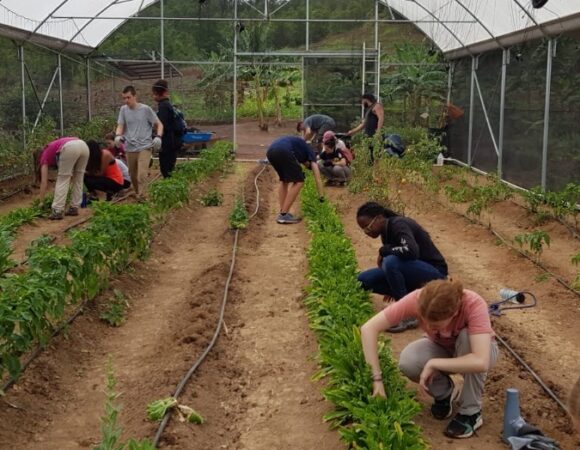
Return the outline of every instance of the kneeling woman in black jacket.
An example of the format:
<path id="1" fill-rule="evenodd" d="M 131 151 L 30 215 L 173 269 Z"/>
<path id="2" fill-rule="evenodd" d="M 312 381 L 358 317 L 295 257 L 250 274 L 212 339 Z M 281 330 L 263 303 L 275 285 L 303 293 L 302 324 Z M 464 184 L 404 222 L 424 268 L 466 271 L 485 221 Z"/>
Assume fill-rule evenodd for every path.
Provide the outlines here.
<path id="1" fill-rule="evenodd" d="M 381 237 L 383 245 L 379 250 L 379 254 L 377 262 L 378 267 L 361 272 L 358 277 L 364 289 L 399 300 L 408 293 L 422 286 L 432 280 L 446 278 L 448 273 L 447 263 L 432 241 L 428 233 L 412 219 L 401 216 L 375 202 L 369 202 L 362 205 L 357 212 L 357 222 L 360 228 L 371 238 Z M 390 332 L 400 332 L 417 327 L 417 319 L 408 319 L 389 329 Z"/>

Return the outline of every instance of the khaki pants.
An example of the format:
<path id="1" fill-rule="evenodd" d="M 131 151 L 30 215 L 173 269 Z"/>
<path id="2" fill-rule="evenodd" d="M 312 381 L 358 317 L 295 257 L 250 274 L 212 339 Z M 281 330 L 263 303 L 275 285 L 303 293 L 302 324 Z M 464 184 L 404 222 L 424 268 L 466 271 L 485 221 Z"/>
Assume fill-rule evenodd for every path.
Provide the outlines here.
<path id="1" fill-rule="evenodd" d="M 145 188 L 146 190 L 148 170 L 152 155 L 152 149 L 148 149 L 137 152 L 126 152 L 129 172 L 134 190 L 137 195 L 145 194 Z"/>
<path id="2" fill-rule="evenodd" d="M 89 159 L 89 149 L 86 143 L 81 140 L 74 140 L 64 144 L 60 150 L 58 162 L 58 173 L 52 206 L 53 210 L 60 212 L 64 211 L 70 184 L 72 178 L 71 206 L 79 208 L 82 198 L 83 182 L 85 170 Z"/>
<path id="3" fill-rule="evenodd" d="M 419 339 L 406 346 L 401 353 L 399 361 L 399 368 L 411 381 L 418 382 L 424 366 L 432 358 L 449 358 L 462 356 L 471 353 L 468 331 L 464 329 L 460 332 L 455 345 L 455 352 L 450 352 L 443 347 L 426 338 Z M 458 401 L 460 414 L 471 415 L 481 411 L 483 388 L 488 372 L 483 373 L 475 373 L 463 374 L 464 384 Z M 454 385 L 448 374 L 439 372 L 432 380 L 429 386 L 429 393 L 437 400 L 444 399 L 452 393 Z M 494 366 L 498 356 L 498 349 L 496 341 L 492 339 L 490 361 L 490 369 Z"/>

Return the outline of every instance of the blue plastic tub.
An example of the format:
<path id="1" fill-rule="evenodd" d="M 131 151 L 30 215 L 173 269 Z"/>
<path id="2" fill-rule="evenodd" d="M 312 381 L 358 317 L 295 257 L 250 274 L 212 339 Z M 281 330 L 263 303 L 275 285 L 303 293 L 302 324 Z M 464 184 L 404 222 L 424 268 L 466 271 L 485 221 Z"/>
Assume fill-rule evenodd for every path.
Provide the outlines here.
<path id="1" fill-rule="evenodd" d="M 207 142 L 211 139 L 212 135 L 212 133 L 202 132 L 196 132 L 198 133 L 191 132 L 187 132 L 182 138 L 182 142 L 185 143 L 200 143 Z"/>

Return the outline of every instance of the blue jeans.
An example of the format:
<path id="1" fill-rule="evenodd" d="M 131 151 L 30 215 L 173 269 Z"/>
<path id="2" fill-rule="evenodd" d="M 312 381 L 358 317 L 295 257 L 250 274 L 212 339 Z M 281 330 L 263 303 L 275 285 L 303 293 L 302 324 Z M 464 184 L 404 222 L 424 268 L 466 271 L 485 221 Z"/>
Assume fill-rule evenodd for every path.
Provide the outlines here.
<path id="1" fill-rule="evenodd" d="M 393 254 L 383 258 L 381 268 L 374 268 L 359 273 L 358 278 L 364 289 L 378 294 L 391 296 L 396 300 L 398 300 L 410 292 L 421 287 L 428 282 L 437 279 L 444 279 L 447 277 L 433 266 L 421 260 L 404 260 Z"/>

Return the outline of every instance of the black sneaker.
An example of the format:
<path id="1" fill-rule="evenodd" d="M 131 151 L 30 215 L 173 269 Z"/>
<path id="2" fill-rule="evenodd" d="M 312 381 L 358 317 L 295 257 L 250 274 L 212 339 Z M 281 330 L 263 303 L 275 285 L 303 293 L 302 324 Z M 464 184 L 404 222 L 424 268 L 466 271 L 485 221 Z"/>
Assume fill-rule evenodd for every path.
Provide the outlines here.
<path id="1" fill-rule="evenodd" d="M 409 329 L 414 329 L 418 327 L 418 320 L 415 318 L 408 318 L 410 319 L 405 319 L 403 320 L 398 324 L 387 329 L 387 332 L 392 333 L 400 333 L 405 331 Z"/>
<path id="2" fill-rule="evenodd" d="M 472 436 L 478 428 L 479 429 L 483 424 L 483 421 L 481 411 L 472 415 L 457 414 L 450 422 L 444 432 L 445 435 L 452 438 L 468 438 Z"/>
<path id="3" fill-rule="evenodd" d="M 443 399 L 434 401 L 431 407 L 431 412 L 433 417 L 438 420 L 443 420 L 447 419 L 452 416 L 453 408 L 453 402 L 458 394 L 453 385 L 453 390 L 449 396 Z"/>

